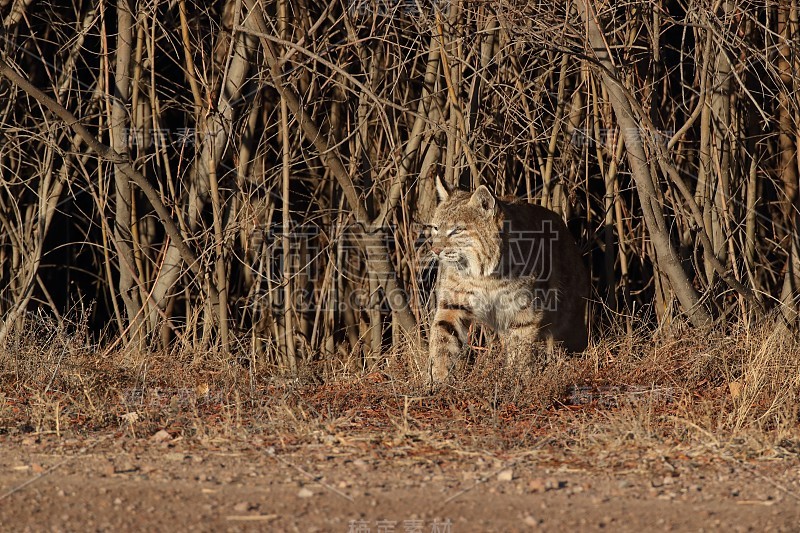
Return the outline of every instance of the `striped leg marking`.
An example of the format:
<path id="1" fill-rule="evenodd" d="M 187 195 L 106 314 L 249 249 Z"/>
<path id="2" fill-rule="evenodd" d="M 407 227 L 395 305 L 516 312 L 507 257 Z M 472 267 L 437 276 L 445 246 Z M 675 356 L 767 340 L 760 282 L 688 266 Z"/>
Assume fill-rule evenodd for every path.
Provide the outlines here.
<path id="1" fill-rule="evenodd" d="M 468 307 L 450 304 L 443 304 L 437 310 L 431 327 L 429 378 L 431 382 L 443 382 L 448 376 L 453 367 L 460 357 L 467 342 L 467 333 L 473 317 Z"/>

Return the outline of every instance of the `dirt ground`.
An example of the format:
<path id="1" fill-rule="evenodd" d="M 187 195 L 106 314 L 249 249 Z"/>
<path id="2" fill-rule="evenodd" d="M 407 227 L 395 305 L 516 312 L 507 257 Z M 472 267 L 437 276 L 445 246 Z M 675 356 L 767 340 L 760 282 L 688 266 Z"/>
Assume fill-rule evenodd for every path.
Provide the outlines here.
<path id="1" fill-rule="evenodd" d="M 800 531 L 800 356 L 794 336 L 777 336 L 765 329 L 763 335 L 719 336 L 626 337 L 597 344 L 593 356 L 554 362 L 538 374 L 518 373 L 499 364 L 490 351 L 479 351 L 473 364 L 447 386 L 430 392 L 395 368 L 318 380 L 315 376 L 281 378 L 209 358 L 203 367 L 167 354 L 142 356 L 140 361 L 78 353 L 70 359 L 36 360 L 36 349 L 0 361 L 0 531 L 315 531 L 353 533 L 445 533 L 481 531 Z"/>
<path id="2" fill-rule="evenodd" d="M 427 443 L 388 440 L 382 445 L 362 445 L 358 437 L 284 446 L 259 437 L 185 440 L 163 431 L 134 438 L 121 432 L 77 436 L 35 435 L 0 435 L 0 523 L 4 531 L 324 531 L 369 533 L 418 532 L 611 530 L 616 531 L 800 531 L 800 463 L 794 453 L 784 458 L 740 460 L 707 453 L 697 455 L 632 447 L 630 454 L 597 454 L 581 462 L 540 447 L 505 454 L 491 451 L 436 448 Z"/>

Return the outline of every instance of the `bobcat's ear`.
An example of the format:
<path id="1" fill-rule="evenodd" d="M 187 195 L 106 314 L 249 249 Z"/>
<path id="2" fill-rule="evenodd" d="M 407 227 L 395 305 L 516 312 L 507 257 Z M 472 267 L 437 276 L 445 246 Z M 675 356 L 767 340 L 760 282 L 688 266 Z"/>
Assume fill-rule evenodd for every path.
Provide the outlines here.
<path id="1" fill-rule="evenodd" d="M 440 203 L 445 201 L 449 198 L 451 190 L 449 189 L 441 179 L 441 177 L 437 174 L 435 178 L 436 189 L 438 198 Z"/>
<path id="2" fill-rule="evenodd" d="M 481 184 L 475 191 L 470 199 L 469 204 L 479 208 L 487 212 L 494 212 L 496 201 L 494 197 L 487 187 Z"/>

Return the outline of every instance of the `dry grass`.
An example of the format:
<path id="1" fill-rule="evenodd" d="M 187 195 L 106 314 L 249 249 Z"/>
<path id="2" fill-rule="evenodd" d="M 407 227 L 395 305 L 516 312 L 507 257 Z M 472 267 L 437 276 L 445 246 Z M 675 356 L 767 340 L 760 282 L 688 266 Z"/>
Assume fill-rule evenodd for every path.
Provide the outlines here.
<path id="1" fill-rule="evenodd" d="M 537 374 L 505 368 L 497 348 L 475 349 L 471 363 L 460 368 L 449 385 L 431 393 L 415 380 L 408 361 L 416 348 L 409 344 L 398 347 L 372 372 L 348 372 L 346 363 L 336 368 L 311 364 L 300 370 L 300 377 L 279 376 L 257 364 L 243 365 L 215 354 L 107 352 L 87 341 L 82 322 L 54 324 L 42 320 L 39 327 L 10 340 L 0 355 L 0 433 L 81 433 L 111 430 L 145 437 L 165 427 L 189 438 L 247 438 L 257 433 L 281 446 L 307 442 L 354 442 L 377 446 L 407 443 L 429 450 L 445 447 L 519 450 L 542 445 L 574 456 L 658 447 L 746 450 L 747 454 L 796 453 L 800 447 L 800 341 L 776 320 L 754 326 L 702 333 L 679 325 L 653 333 L 640 330 L 631 335 L 609 332 L 581 357 L 561 358 Z"/>

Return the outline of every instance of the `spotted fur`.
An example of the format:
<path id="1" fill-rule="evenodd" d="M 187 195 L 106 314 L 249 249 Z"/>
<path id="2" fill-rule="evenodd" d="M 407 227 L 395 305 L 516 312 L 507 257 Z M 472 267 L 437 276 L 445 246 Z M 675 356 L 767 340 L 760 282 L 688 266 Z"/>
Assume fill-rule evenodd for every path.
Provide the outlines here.
<path id="1" fill-rule="evenodd" d="M 425 368 L 428 378 L 435 383 L 445 380 L 467 344 L 469 327 L 474 322 L 482 323 L 500 334 L 509 363 L 530 363 L 534 343 L 544 342 L 550 354 L 558 342 L 571 351 L 583 351 L 587 345 L 586 304 L 589 280 L 580 252 L 562 219 L 553 211 L 515 199 L 496 199 L 484 185 L 472 192 L 447 190 L 437 177 L 437 190 L 440 202 L 431 221 L 432 251 L 440 263 L 436 292 L 437 308 L 430 326 L 429 359 Z"/>

